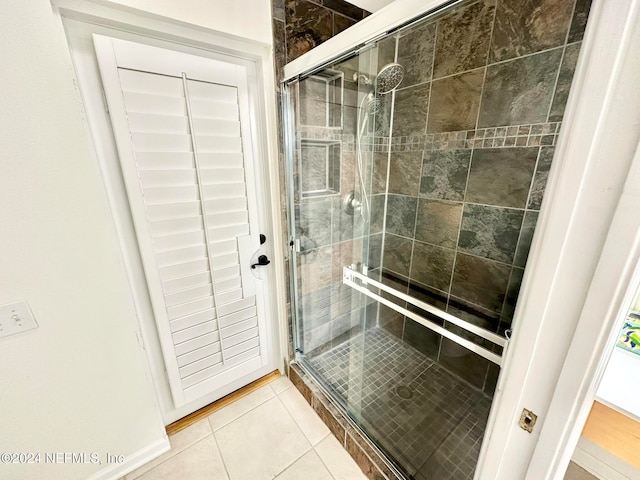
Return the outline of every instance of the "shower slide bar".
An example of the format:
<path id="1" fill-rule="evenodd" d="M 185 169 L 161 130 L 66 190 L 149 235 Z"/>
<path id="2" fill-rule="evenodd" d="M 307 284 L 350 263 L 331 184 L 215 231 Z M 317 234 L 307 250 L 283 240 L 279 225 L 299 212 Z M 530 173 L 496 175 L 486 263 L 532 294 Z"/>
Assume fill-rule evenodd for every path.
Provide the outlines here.
<path id="1" fill-rule="evenodd" d="M 507 343 L 507 339 L 456 317 L 435 307 L 401 292 L 371 278 L 345 265 L 343 269 L 343 283 L 371 298 L 400 313 L 435 332 L 453 341 L 471 351 L 500 366 L 502 362 L 501 356 L 448 330 L 441 326 L 405 308 L 400 306 L 368 289 L 367 284 L 375 287 L 409 303 L 433 315 L 485 339 L 498 346 L 505 347 Z"/>

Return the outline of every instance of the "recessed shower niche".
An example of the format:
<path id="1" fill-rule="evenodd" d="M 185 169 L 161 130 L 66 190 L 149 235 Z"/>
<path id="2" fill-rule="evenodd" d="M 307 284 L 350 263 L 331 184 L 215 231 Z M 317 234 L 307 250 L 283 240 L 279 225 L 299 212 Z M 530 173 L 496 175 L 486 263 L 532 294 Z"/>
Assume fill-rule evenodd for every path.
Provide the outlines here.
<path id="1" fill-rule="evenodd" d="M 343 72 L 331 70 L 327 70 L 308 77 L 305 82 L 300 83 L 300 121 L 301 125 L 313 127 L 335 128 L 338 129 L 342 128 L 343 118 L 343 93 L 344 77 Z"/>
<path id="2" fill-rule="evenodd" d="M 338 194 L 340 182 L 340 152 L 341 154 L 340 142 L 324 140 L 307 140 L 301 140 L 300 164 L 300 170 L 301 193 L 303 197 L 308 197 L 324 195 Z"/>

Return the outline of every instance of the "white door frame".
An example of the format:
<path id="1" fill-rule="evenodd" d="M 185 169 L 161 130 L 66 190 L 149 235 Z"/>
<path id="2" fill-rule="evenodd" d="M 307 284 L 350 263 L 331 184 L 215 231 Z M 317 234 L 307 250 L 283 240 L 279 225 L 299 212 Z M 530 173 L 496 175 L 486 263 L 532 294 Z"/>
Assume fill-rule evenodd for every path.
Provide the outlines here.
<path id="1" fill-rule="evenodd" d="M 526 478 L 533 480 L 561 480 L 577 445 L 611 355 L 629 310 L 640 286 L 640 143 L 638 143 L 634 160 L 611 226 L 572 341 L 544 424 Z"/>
<path id="2" fill-rule="evenodd" d="M 52 0 L 53 10 L 62 42 L 67 46 L 69 67 L 77 86 L 82 79 L 76 73 L 74 59 L 64 28 L 65 19 L 72 20 L 110 30 L 114 36 L 135 41 L 142 39 L 149 44 L 214 58 L 220 54 L 235 58 L 240 64 L 249 65 L 254 69 L 257 87 L 250 93 L 257 107 L 252 118 L 252 130 L 258 133 L 258 148 L 263 158 L 261 175 L 267 179 L 264 192 L 257 192 L 265 212 L 260 222 L 271 231 L 265 231 L 270 244 L 269 254 L 274 260 L 267 274 L 275 292 L 270 325 L 277 337 L 274 347 L 275 364 L 283 372 L 287 341 L 286 289 L 284 283 L 284 250 L 280 206 L 274 73 L 272 65 L 272 47 L 262 43 L 174 21 L 145 12 L 122 7 L 106 6 L 100 2 L 72 0 Z M 118 164 L 118 159 L 108 117 L 105 113 L 100 92 L 83 92 L 77 87 L 79 104 L 85 123 L 85 129 L 96 150 L 95 161 L 99 163 L 122 251 L 124 264 L 128 274 L 139 323 L 139 337 L 147 354 L 150 370 L 165 424 L 169 424 L 188 413 L 209 403 L 215 399 L 207 397 L 179 409 L 174 408 L 166 377 L 152 309 L 127 198 Z"/>
<path id="3" fill-rule="evenodd" d="M 547 425 L 547 413 L 564 399 L 552 398 L 576 328 L 582 328 L 578 321 L 631 164 L 640 133 L 640 94 L 638 90 L 640 41 L 636 30 L 639 23 L 640 0 L 594 0 L 564 118 L 563 124 L 514 319 L 514 334 L 507 350 L 486 434 L 486 440 L 476 474 L 476 479 L 491 480 L 541 479 L 527 473 L 541 432 Z M 287 80 L 339 57 L 355 46 L 378 38 L 391 29 L 444 4 L 447 0 L 398 0 L 288 64 L 284 69 Z M 517 426 L 523 407 L 538 413 L 538 422 L 531 435 Z M 572 422 L 569 417 L 552 419 L 562 425 Z M 565 471 L 556 463 L 553 475 L 562 475 Z"/>

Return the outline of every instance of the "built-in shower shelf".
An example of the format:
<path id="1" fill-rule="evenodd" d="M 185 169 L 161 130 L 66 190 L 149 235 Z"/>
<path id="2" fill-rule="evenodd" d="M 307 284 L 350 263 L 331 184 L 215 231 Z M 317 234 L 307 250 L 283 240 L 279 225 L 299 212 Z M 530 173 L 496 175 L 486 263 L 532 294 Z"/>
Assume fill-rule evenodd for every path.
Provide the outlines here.
<path id="1" fill-rule="evenodd" d="M 337 194 L 339 193 L 340 185 L 340 171 L 341 147 L 340 142 L 336 141 L 322 140 L 310 140 L 302 139 L 299 158 L 300 164 L 300 189 L 302 197 L 308 197 Z"/>
<path id="2" fill-rule="evenodd" d="M 344 73 L 339 71 L 325 70 L 308 77 L 299 84 L 300 118 L 301 125 L 337 129 L 341 129 L 343 125 Z"/>

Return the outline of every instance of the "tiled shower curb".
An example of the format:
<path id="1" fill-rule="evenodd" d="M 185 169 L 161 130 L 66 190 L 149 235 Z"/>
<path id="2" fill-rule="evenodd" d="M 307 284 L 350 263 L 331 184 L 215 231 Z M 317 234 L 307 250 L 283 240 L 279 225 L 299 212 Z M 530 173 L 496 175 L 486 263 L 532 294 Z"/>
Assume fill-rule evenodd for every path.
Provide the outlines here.
<path id="1" fill-rule="evenodd" d="M 340 409 L 322 390 L 318 383 L 296 363 L 292 362 L 289 367 L 289 378 L 325 424 L 359 466 L 367 478 L 371 480 L 406 480 L 403 476 L 393 470 L 384 458 L 382 453 L 367 439 L 361 434 L 359 430 L 343 413 Z"/>

